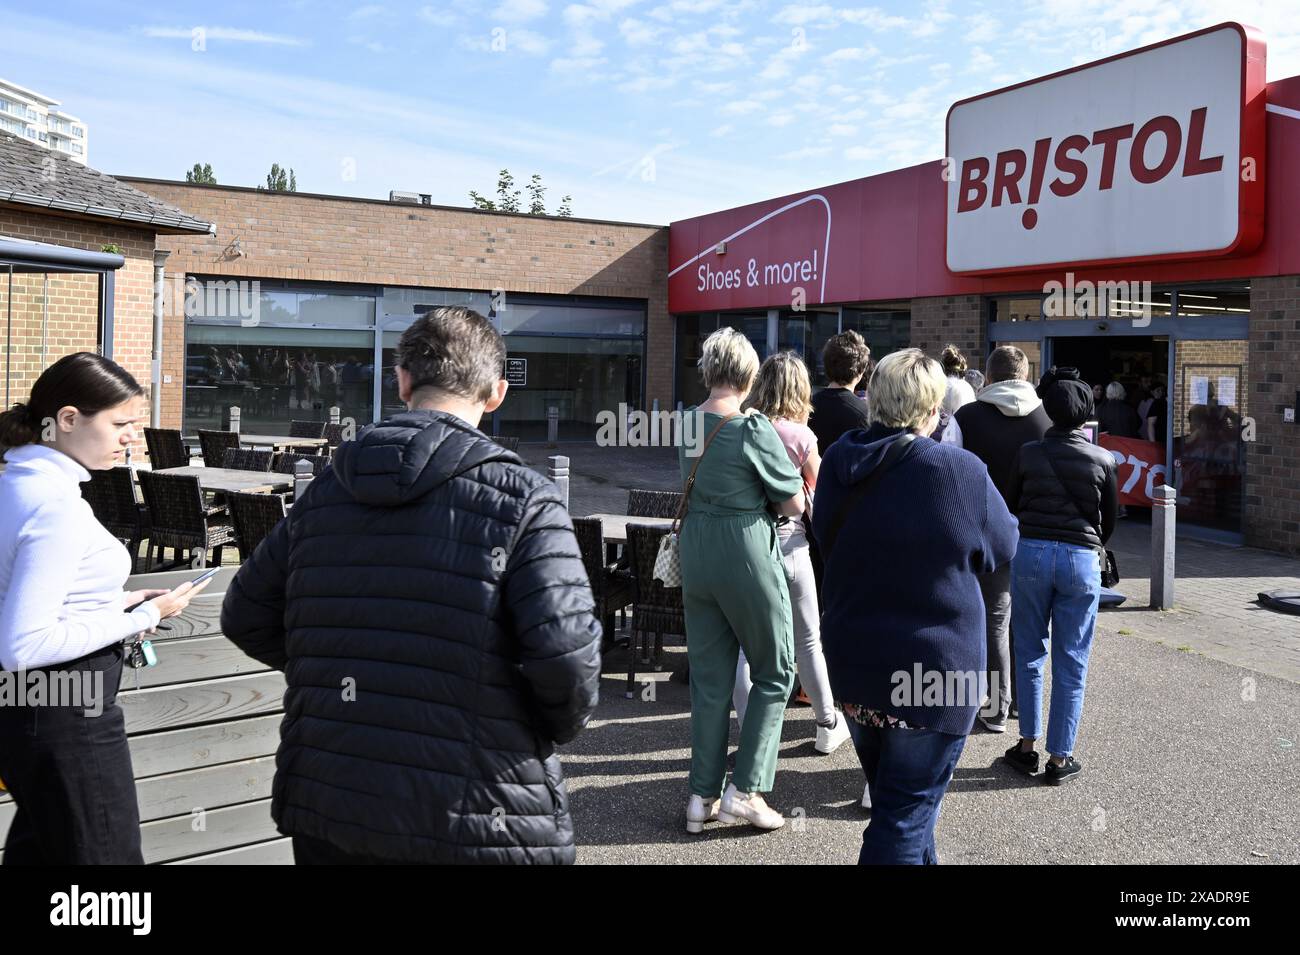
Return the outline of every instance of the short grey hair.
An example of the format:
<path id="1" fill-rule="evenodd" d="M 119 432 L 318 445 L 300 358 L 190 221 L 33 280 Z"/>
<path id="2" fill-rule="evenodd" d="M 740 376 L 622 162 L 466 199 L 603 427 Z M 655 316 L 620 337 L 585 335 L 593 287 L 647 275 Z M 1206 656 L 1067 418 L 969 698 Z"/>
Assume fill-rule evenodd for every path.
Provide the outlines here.
<path id="1" fill-rule="evenodd" d="M 868 409 L 871 420 L 887 427 L 915 428 L 925 424 L 933 411 L 943 403 L 948 382 L 940 363 L 926 356 L 920 349 L 910 348 L 893 352 L 880 360 L 873 371 L 868 388 Z"/>
<path id="2" fill-rule="evenodd" d="M 752 387 L 760 366 L 758 355 L 749 339 L 739 330 L 729 327 L 722 327 L 708 336 L 703 344 L 698 365 L 704 386 L 710 389 L 719 386 L 727 386 L 742 392 L 748 392 Z"/>
<path id="3" fill-rule="evenodd" d="M 1105 395 L 1108 400 L 1118 400 L 1123 401 L 1126 397 L 1126 391 L 1123 385 L 1117 381 L 1113 381 L 1106 386 Z"/>
<path id="4" fill-rule="evenodd" d="M 431 388 L 475 402 L 485 402 L 491 397 L 496 383 L 503 377 L 506 351 L 503 339 L 487 318 L 472 310 L 461 306 L 437 307 L 415 321 L 401 334 L 396 353 L 396 365 L 406 370 L 410 377 L 412 395 L 423 388 Z"/>

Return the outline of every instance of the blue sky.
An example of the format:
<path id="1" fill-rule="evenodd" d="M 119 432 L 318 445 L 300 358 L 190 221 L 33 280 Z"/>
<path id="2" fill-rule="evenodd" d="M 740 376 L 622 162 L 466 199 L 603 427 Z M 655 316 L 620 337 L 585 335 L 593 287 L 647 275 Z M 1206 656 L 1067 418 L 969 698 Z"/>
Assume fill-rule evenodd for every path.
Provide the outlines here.
<path id="1" fill-rule="evenodd" d="M 272 162 L 295 167 L 300 191 L 385 198 L 390 188 L 431 193 L 438 204 L 469 205 L 467 191 L 494 192 L 497 170 L 508 166 L 519 184 L 538 172 L 549 187 L 548 208 L 569 192 L 575 216 L 659 223 L 939 158 L 946 108 L 957 99 L 1233 18 L 1261 28 L 1269 42 L 1269 80 L 1300 74 L 1300 22 L 1293 3 L 1214 0 L 1054 0 L 1000 3 L 935 0 L 862 6 L 719 0 L 454 0 L 442 3 L 264 2 L 137 4 L 97 1 L 51 3 L 4 13 L 0 39 L 0 76 L 55 98 L 90 126 L 90 165 L 109 173 L 179 179 L 195 161 L 210 162 L 222 184 L 262 183 Z"/>

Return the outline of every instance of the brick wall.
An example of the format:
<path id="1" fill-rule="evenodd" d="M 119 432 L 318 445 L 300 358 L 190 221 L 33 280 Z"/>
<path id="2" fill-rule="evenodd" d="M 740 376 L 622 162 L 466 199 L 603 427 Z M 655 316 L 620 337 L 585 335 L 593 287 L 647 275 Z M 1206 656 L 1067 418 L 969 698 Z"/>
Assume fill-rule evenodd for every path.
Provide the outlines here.
<path id="1" fill-rule="evenodd" d="M 1300 276 L 1289 276 L 1252 279 L 1249 350 L 1252 383 L 1249 396 L 1250 412 L 1257 425 L 1256 441 L 1246 444 L 1247 460 L 1245 511 L 1245 536 L 1249 545 L 1300 555 L 1300 425 L 1283 421 L 1283 408 L 1294 407 L 1300 383 Z"/>
<path id="2" fill-rule="evenodd" d="M 116 272 L 114 304 L 114 357 L 147 388 L 149 384 L 152 342 L 152 260 L 155 235 L 150 231 L 61 217 L 0 209 L 0 235 L 100 252 L 107 243 L 121 248 L 126 264 Z M 63 355 L 77 351 L 96 351 L 98 332 L 98 280 L 96 275 L 49 272 L 48 319 L 44 326 L 45 348 L 42 352 L 43 328 L 44 274 L 14 274 L 12 358 L 0 354 L 0 379 L 9 373 L 10 401 L 25 401 L 32 385 L 43 369 Z M 4 275 L 0 290 L 0 306 L 8 294 L 8 278 Z M 143 451 L 143 435 L 137 446 Z"/>
<path id="3" fill-rule="evenodd" d="M 913 299 L 911 305 L 910 344 L 937 360 L 947 344 L 955 344 L 964 352 L 971 367 L 982 369 L 985 361 L 986 314 L 980 295 L 965 295 Z"/>
<path id="4" fill-rule="evenodd" d="M 218 274 L 236 277 L 482 290 L 636 298 L 647 301 L 647 403 L 658 397 L 663 407 L 671 404 L 673 331 L 667 310 L 667 227 L 476 212 L 220 187 L 126 179 L 131 185 L 217 225 L 216 237 L 159 236 L 159 248 L 171 250 L 166 273 Z M 180 385 L 184 377 L 182 323 L 169 321 L 165 336 L 164 372 L 176 383 L 163 391 L 167 420 L 180 421 Z M 237 237 L 245 255 L 233 257 L 225 251 Z"/>

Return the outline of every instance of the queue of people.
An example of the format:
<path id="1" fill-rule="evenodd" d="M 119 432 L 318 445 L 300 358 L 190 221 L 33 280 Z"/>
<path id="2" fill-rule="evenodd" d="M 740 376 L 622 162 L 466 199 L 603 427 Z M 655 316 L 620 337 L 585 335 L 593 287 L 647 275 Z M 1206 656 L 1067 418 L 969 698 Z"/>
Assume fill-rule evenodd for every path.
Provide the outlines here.
<path id="1" fill-rule="evenodd" d="M 784 818 L 768 804 L 794 660 L 814 708 L 819 753 L 833 749 L 837 708 L 867 777 L 863 805 L 873 811 L 858 858 L 861 863 L 935 863 L 934 826 L 952 773 L 976 721 L 986 732 L 1005 733 L 1019 699 L 1020 738 L 1004 759 L 1019 771 L 1038 773 L 1043 671 L 1050 654 L 1054 684 L 1043 782 L 1060 785 L 1082 771 L 1074 751 L 1099 596 L 1104 545 L 1114 526 L 1117 501 L 1114 461 L 1077 430 L 1093 413 L 1092 393 L 1071 370 L 1054 369 L 1035 390 L 1025 354 L 1011 345 L 993 350 L 976 395 L 963 354 L 950 345 L 941 364 L 913 348 L 886 355 L 871 371 L 864 402 L 853 391 L 869 366 L 870 350 L 855 331 L 833 336 L 821 356 L 831 384 L 808 401 L 807 368 L 794 353 L 775 354 L 762 363 L 743 333 L 724 327 L 705 340 L 698 365 L 710 399 L 688 412 L 702 414 L 709 440 L 678 452 L 688 496 L 680 538 L 692 694 L 692 755 L 686 831 L 702 833 L 707 823 L 744 821 L 762 829 L 780 828 Z M 730 707 L 740 723 L 739 749 L 729 782 L 725 772 Z"/>
<path id="2" fill-rule="evenodd" d="M 816 751 L 829 754 L 851 740 L 865 775 L 864 805 L 873 811 L 858 857 L 862 863 L 935 863 L 934 822 L 966 738 L 976 725 L 1005 733 L 1014 689 L 1021 735 L 1005 759 L 1020 771 L 1038 770 L 1043 670 L 1050 657 L 1054 682 L 1043 780 L 1060 784 L 1081 772 L 1074 754 L 1099 590 L 1098 552 L 1115 525 L 1115 467 L 1074 429 L 1093 411 L 1090 389 L 1060 369 L 1034 394 L 1023 353 L 1004 345 L 989 358 L 984 389 L 948 414 L 968 447 L 935 439 L 951 395 L 972 386 L 914 348 L 891 353 L 870 369 L 870 350 L 855 331 L 833 336 L 822 355 L 832 386 L 813 396 L 804 360 L 787 352 L 761 362 L 745 335 L 723 327 L 704 342 L 699 370 L 710 396 L 697 409 L 700 441 L 679 450 L 687 507 L 679 544 L 691 687 L 691 752 L 685 828 L 699 834 L 713 821 L 779 829 L 785 818 L 772 804 L 783 724 L 796 673 L 813 709 Z M 567 509 L 554 486 L 477 428 L 506 398 L 504 341 L 486 318 L 464 307 L 431 310 L 404 332 L 396 353 L 397 388 L 406 409 L 348 442 L 230 581 L 222 603 L 221 631 L 250 656 L 284 673 L 287 686 L 271 813 L 299 863 L 572 863 L 576 844 L 557 746 L 575 738 L 594 713 L 601 670 L 601 627 Z M 81 500 L 79 483 L 120 461 L 144 415 L 143 390 L 122 367 L 83 352 L 57 361 L 39 377 L 28 400 L 0 414 L 7 466 L 0 483 L 0 668 L 102 673 L 107 696 L 98 714 L 39 706 L 0 706 L 0 776 L 18 806 L 5 846 L 4 863 L 141 862 L 138 816 L 122 711 L 114 702 L 123 667 L 160 620 L 180 613 L 204 585 L 125 593 L 131 560 Z M 732 709 L 740 722 L 739 747 L 727 771 Z M 854 394 L 868 372 L 865 401 Z"/>

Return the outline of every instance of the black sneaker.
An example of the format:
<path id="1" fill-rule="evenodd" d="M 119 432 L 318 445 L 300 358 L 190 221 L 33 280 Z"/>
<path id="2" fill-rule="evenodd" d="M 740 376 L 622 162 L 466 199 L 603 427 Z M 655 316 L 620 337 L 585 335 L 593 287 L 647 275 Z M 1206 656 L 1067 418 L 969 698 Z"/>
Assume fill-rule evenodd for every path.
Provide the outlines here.
<path id="1" fill-rule="evenodd" d="M 1022 750 L 1020 744 L 1016 743 L 1004 754 L 1004 761 L 1015 768 L 1031 776 L 1037 773 L 1039 769 L 1040 755 L 1037 751 L 1032 750 L 1028 752 Z"/>
<path id="2" fill-rule="evenodd" d="M 1077 776 L 1081 771 L 1081 763 L 1071 756 L 1065 758 L 1065 762 L 1058 766 L 1049 760 L 1045 768 L 1043 776 L 1043 783 L 1050 785 L 1059 785 Z"/>

